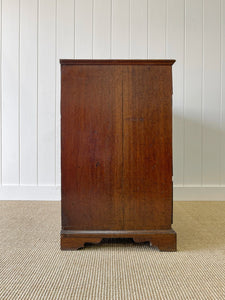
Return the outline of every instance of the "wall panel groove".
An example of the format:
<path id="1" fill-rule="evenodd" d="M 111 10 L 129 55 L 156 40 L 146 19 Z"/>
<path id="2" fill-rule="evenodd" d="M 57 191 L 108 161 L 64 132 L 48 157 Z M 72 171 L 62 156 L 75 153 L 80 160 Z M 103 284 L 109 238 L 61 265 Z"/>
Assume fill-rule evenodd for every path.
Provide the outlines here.
<path id="1" fill-rule="evenodd" d="M 173 67 L 173 155 L 174 159 L 173 164 L 174 174 L 173 179 L 175 184 L 183 185 L 184 177 L 183 179 L 184 169 L 184 135 L 183 137 L 184 129 L 184 50 L 184 28 L 185 24 L 184 11 L 184 0 L 172 0 L 168 2 L 168 57 L 177 59 Z"/>
<path id="2" fill-rule="evenodd" d="M 60 65 L 59 60 L 63 58 L 74 58 L 75 52 L 74 54 L 75 44 L 75 0 L 58 0 L 57 4 L 56 23 L 56 59 L 55 63 L 56 71 L 56 115 L 56 137 L 55 141 L 56 155 L 56 185 L 60 184 L 61 179 L 60 174 L 60 152 L 61 154 L 60 147 L 61 146 L 60 139 Z"/>
<path id="3" fill-rule="evenodd" d="M 57 71 L 58 65 L 57 67 L 58 49 L 58 35 L 57 37 L 58 31 L 57 32 L 58 24 L 58 0 L 55 0 L 55 141 L 54 139 L 55 145 L 55 184 L 57 183 L 57 179 L 56 168 L 58 162 L 57 161 L 57 157 L 56 153 L 58 152 L 57 146 L 57 129 L 58 121 L 60 121 L 57 117 L 57 95 L 57 84 L 58 86 L 57 77 Z"/>
<path id="4" fill-rule="evenodd" d="M 93 58 L 98 59 L 96 58 L 105 59 L 110 58 L 111 54 L 110 47 L 111 49 L 111 38 L 112 40 L 111 31 L 111 0 L 95 0 L 94 4 L 95 3 L 93 11 L 93 33 L 92 31 L 93 39 Z"/>
<path id="5" fill-rule="evenodd" d="M 20 184 L 37 184 L 37 110 L 37 22 L 37 0 L 20 0 L 21 24 L 20 27 L 20 133 Z"/>
<path id="6" fill-rule="evenodd" d="M 18 41 L 18 135 L 19 139 L 18 146 L 18 166 L 19 172 L 18 177 L 18 183 L 20 186 L 21 182 L 21 133 L 20 135 L 21 122 L 20 118 L 21 114 L 21 93 L 20 95 L 21 87 L 21 0 L 17 0 L 19 1 L 19 19 L 18 24 L 19 22 L 18 36 L 19 34 Z"/>
<path id="7" fill-rule="evenodd" d="M 134 59 L 137 58 L 141 58 L 146 59 L 147 57 L 148 42 L 147 37 L 147 13 L 146 15 L 147 7 L 147 1 L 145 0 L 131 0 L 130 5 L 130 57 Z"/>
<path id="8" fill-rule="evenodd" d="M 202 58 L 203 45 L 202 40 L 203 35 L 202 32 L 203 27 L 202 24 L 202 0 L 186 0 L 186 12 L 187 16 L 186 23 L 186 59 L 185 82 L 185 104 L 184 106 L 185 118 L 184 163 L 184 185 L 189 184 L 201 184 L 201 150 L 202 122 L 201 120 L 202 116 L 202 69 L 203 65 Z"/>
<path id="9" fill-rule="evenodd" d="M 91 57 L 93 60 L 94 56 L 94 12 L 95 0 L 92 0 L 92 53 Z"/>
<path id="10" fill-rule="evenodd" d="M 112 33 L 112 58 L 116 59 L 117 58 L 125 59 L 130 57 L 130 51 L 129 42 L 130 44 L 129 27 L 130 29 L 129 22 L 130 15 L 129 12 L 129 0 L 119 1 L 121 0 L 113 0 L 112 22 L 113 26 Z"/>
<path id="11" fill-rule="evenodd" d="M 201 103 L 201 153 L 200 157 L 201 161 L 201 185 L 203 185 L 203 133 L 204 115 L 204 87 L 205 89 L 204 80 L 204 26 L 204 0 L 202 0 L 202 84 L 201 88 L 202 88 L 201 94 L 202 92 Z"/>
<path id="12" fill-rule="evenodd" d="M 39 119 L 38 108 L 39 90 L 39 84 L 38 77 L 39 67 L 38 69 L 39 63 L 39 18 L 39 0 L 37 0 L 37 32 L 36 36 L 37 46 L 37 61 L 36 59 L 37 69 L 36 75 L 37 81 L 37 91 L 36 104 L 37 110 L 36 108 L 37 113 L 36 120 L 36 136 L 37 134 L 36 141 L 36 161 L 37 159 L 36 166 L 37 171 L 36 169 L 37 178 L 36 176 L 37 185 L 39 185 L 39 181 L 38 180 L 39 176 L 38 169 L 39 162 L 38 147 L 39 149 L 38 138 L 39 135 L 38 130 Z"/>
<path id="13" fill-rule="evenodd" d="M 18 0 L 2 0 L 2 184 L 19 184 L 19 126 L 19 72 L 19 11 L 20 9 Z"/>
<path id="14" fill-rule="evenodd" d="M 55 65 L 56 56 L 55 41 L 55 9 L 56 1 L 48 0 L 39 0 L 39 41 L 38 77 L 38 177 L 39 175 L 38 181 L 39 185 L 49 185 L 55 184 L 55 157 L 56 153 L 55 144 L 55 109 L 56 111 L 55 102 L 55 74 L 56 70 Z"/>
<path id="15" fill-rule="evenodd" d="M 223 143 L 222 138 L 224 135 L 222 134 L 223 130 L 223 63 L 224 65 L 223 58 L 223 33 L 224 35 L 223 28 L 223 2 L 224 1 L 220 0 L 220 134 L 221 132 L 220 139 L 220 162 L 224 161 L 223 160 L 223 155 L 225 152 L 222 151 L 222 147 Z M 223 165 L 224 164 L 220 163 L 220 182 L 221 186 L 223 181 L 222 179 L 223 173 L 222 167 L 223 169 Z"/>
<path id="16" fill-rule="evenodd" d="M 0 187 L 2 184 L 2 0 L 0 0 Z"/>
<path id="17" fill-rule="evenodd" d="M 183 58 L 184 56 L 183 61 L 183 113 L 182 111 L 183 117 L 183 143 L 185 143 L 186 139 L 185 140 L 186 134 L 186 118 L 185 109 L 187 104 L 186 101 L 186 66 L 187 64 L 186 59 L 186 55 L 187 39 L 186 41 L 187 35 L 187 11 L 186 6 L 187 2 L 188 1 L 184 0 L 184 35 Z M 186 150 L 184 145 L 183 147 L 183 175 L 182 173 L 183 180 L 182 184 L 184 185 L 185 181 L 185 154 Z"/>
<path id="18" fill-rule="evenodd" d="M 169 56 L 168 55 L 168 47 L 167 49 L 168 45 L 168 0 L 166 0 L 165 9 L 166 10 L 165 15 L 165 20 L 166 18 L 165 23 L 165 57 Z"/>
<path id="19" fill-rule="evenodd" d="M 203 129 L 203 141 L 202 145 L 203 149 L 202 158 L 203 161 L 202 166 L 203 166 L 202 175 L 203 184 L 216 184 L 220 182 L 220 160 L 219 162 L 220 154 L 220 111 L 220 35 L 220 0 L 210 1 L 212 0 L 205 0 L 203 14 L 204 12 L 204 86 Z"/>
<path id="20" fill-rule="evenodd" d="M 110 8 L 110 59 L 112 59 L 112 49 L 113 45 L 112 44 L 113 28 L 113 0 L 110 0 L 111 5 Z"/>
<path id="21" fill-rule="evenodd" d="M 222 104 L 221 113 L 222 113 L 221 118 L 221 184 L 225 184 L 225 154 L 224 156 L 225 150 L 225 52 L 225 40 L 224 36 L 225 32 L 225 6 L 224 1 L 221 1 L 222 6 L 221 7 L 221 63 L 222 61 L 221 68 L 221 106 Z"/>

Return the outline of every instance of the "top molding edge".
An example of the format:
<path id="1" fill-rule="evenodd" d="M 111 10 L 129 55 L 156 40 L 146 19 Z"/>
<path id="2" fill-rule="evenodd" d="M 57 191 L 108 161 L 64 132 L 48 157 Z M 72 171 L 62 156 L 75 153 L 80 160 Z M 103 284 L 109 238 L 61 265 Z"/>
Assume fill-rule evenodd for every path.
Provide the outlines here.
<path id="1" fill-rule="evenodd" d="M 60 59 L 60 64 L 63 65 L 173 65 L 176 60 L 160 59 L 120 59 L 122 60 L 114 59 Z"/>

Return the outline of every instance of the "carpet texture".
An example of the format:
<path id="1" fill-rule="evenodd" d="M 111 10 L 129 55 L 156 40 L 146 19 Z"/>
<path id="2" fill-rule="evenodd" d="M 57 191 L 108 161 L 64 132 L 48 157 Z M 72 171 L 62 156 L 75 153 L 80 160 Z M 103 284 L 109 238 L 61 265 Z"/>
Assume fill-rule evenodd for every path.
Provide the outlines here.
<path id="1" fill-rule="evenodd" d="M 108 240 L 96 245 L 89 245 L 84 249 L 76 251 L 60 251 L 60 202 L 8 201 L 0 201 L 0 299 L 24 299 L 34 300 L 39 299 L 89 299 L 93 300 L 110 299 L 146 300 L 151 299 L 193 299 L 197 300 L 216 299 L 225 299 L 225 202 L 174 202 L 174 228 L 178 235 L 178 252 L 160 252 L 146 243 L 142 244 L 135 244 L 130 240 Z"/>

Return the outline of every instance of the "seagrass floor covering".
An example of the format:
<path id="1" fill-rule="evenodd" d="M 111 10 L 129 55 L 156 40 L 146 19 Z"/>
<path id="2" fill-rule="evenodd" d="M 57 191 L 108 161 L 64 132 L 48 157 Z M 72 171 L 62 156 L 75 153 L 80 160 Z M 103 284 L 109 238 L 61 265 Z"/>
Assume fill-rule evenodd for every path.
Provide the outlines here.
<path id="1" fill-rule="evenodd" d="M 109 299 L 147 300 L 152 299 L 193 299 L 197 300 L 216 299 L 225 299 L 225 202 L 174 202 L 174 227 L 178 235 L 178 252 L 169 253 L 161 252 L 147 244 L 135 244 L 129 240 L 111 240 L 105 241 L 98 245 L 89 245 L 84 249 L 76 251 L 61 251 L 59 245 L 60 219 L 60 202 L 28 201 L 0 201 L 0 299 L 13 300 L 20 299 L 24 300 L 47 299 L 88 299 L 92 300 Z"/>

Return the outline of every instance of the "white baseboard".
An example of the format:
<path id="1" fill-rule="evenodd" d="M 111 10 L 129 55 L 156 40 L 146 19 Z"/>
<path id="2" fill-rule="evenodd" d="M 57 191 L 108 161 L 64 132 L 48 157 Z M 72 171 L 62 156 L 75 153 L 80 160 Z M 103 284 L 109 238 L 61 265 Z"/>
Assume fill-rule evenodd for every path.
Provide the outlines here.
<path id="1" fill-rule="evenodd" d="M 173 196 L 175 201 L 225 201 L 225 186 L 214 185 L 196 186 L 176 186 L 175 184 L 174 188 L 174 192 Z"/>
<path id="2" fill-rule="evenodd" d="M 0 188 L 0 200 L 36 200 L 57 201 L 61 199 L 61 186 L 45 186 L 7 185 L 2 185 Z M 174 185 L 174 200 L 177 201 L 225 201 L 225 186 L 180 186 Z"/>
<path id="3" fill-rule="evenodd" d="M 1 186 L 0 187 L 0 200 L 40 200 L 51 201 L 60 200 L 61 196 L 61 187 L 59 186 L 47 186 L 49 185 L 44 186 L 20 185 L 3 185 Z"/>

